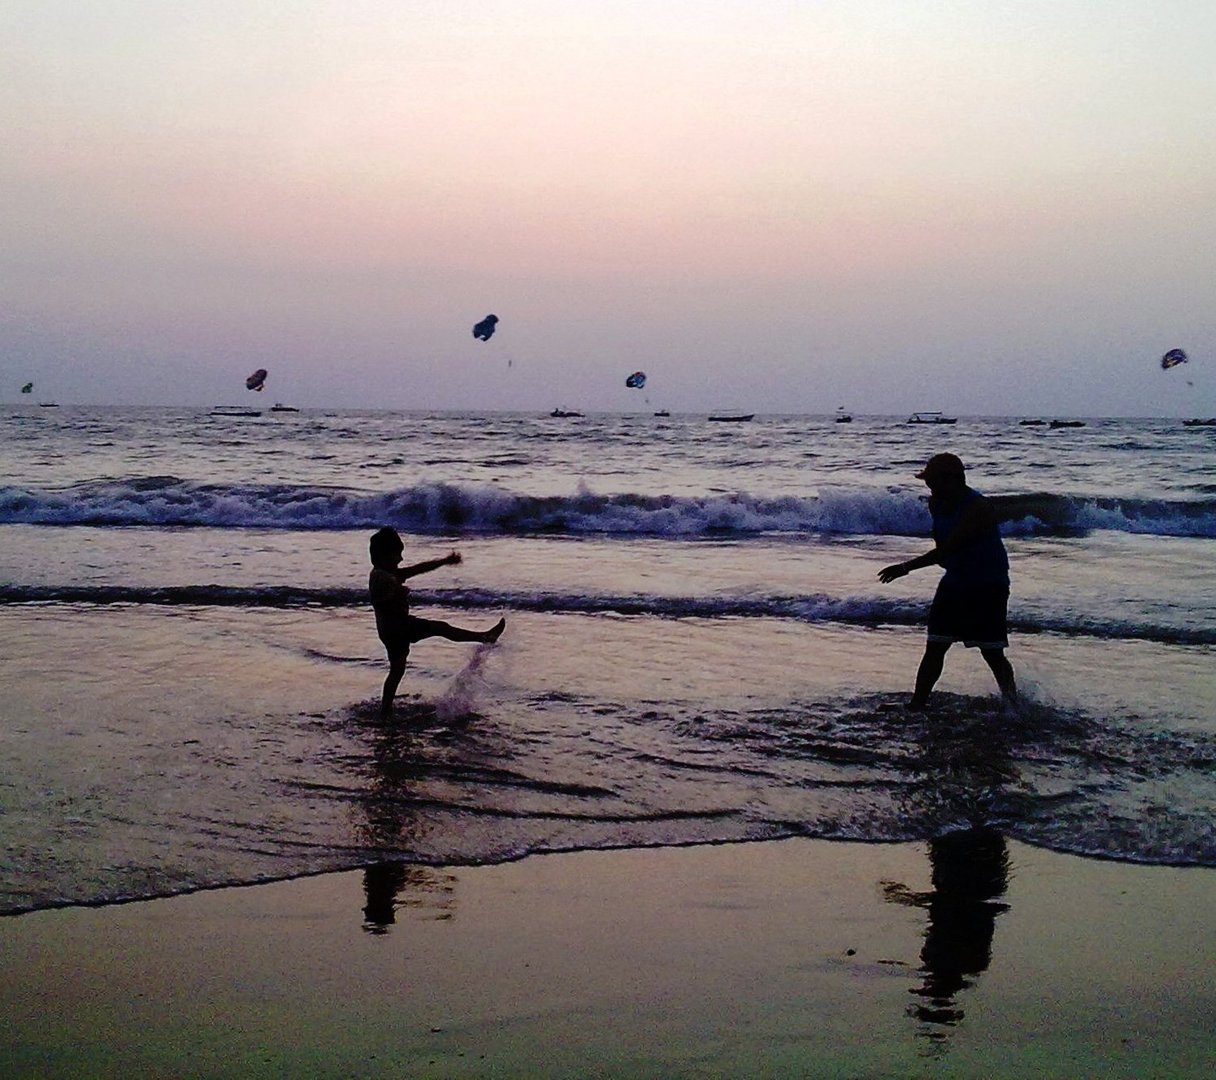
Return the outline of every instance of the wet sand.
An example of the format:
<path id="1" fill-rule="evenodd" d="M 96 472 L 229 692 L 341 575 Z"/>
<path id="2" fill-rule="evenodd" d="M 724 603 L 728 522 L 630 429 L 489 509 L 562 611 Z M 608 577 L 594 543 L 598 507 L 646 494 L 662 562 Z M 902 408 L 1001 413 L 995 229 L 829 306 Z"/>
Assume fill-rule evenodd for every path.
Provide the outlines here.
<path id="1" fill-rule="evenodd" d="M 109 907 L 44 911 L 0 920 L 0 1077 L 90 1077 L 685 1076 L 962 1077 L 1211 1076 L 1215 1062 L 1216 871 L 1123 865 L 1058 855 L 978 834 L 959 843 L 866 845 L 811 840 L 540 856 L 493 868 L 386 867 Z"/>

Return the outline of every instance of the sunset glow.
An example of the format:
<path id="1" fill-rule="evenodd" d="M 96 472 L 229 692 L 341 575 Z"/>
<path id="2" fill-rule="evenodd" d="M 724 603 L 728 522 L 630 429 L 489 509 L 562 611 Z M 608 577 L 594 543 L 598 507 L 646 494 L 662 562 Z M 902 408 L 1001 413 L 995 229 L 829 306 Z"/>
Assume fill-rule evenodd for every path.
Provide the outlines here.
<path id="1" fill-rule="evenodd" d="M 931 399 L 946 408 L 983 412 L 1034 411 L 1053 401 L 1095 412 L 1187 411 L 1177 389 L 1153 378 L 1151 359 L 1179 343 L 1214 364 L 1216 141 L 1210 138 L 1216 10 L 1195 3 L 944 4 L 526 3 L 217 3 L 191 10 L 129 0 L 105 5 L 50 2 L 0 16 L 5 48 L 2 356 L 6 394 L 31 377 L 78 401 L 211 402 L 250 362 L 266 363 L 300 403 L 533 409 L 551 404 L 551 386 L 593 408 L 625 408 L 616 377 L 641 360 L 672 407 L 698 408 L 745 358 L 758 409 L 902 411 Z M 1004 368 L 1047 374 L 1064 358 L 1098 376 L 1097 385 L 1030 377 L 1007 399 Z M 491 309 L 504 316 L 496 350 L 473 348 L 467 325 Z"/>

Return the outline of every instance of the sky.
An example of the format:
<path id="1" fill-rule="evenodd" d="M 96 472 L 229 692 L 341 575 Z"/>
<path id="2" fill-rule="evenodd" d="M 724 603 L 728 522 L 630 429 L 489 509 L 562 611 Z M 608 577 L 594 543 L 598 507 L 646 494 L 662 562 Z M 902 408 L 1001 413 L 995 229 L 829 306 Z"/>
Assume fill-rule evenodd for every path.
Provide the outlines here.
<path id="1" fill-rule="evenodd" d="M 1216 5 L 1206 0 L 611 0 L 331 0 L 0 0 L 0 401 L 18 402 L 24 381 L 61 403 L 206 405 L 280 400 L 303 407 L 626 410 L 902 413 L 933 408 L 963 415 L 1216 416 Z M 474 341 L 471 326 L 491 311 L 502 321 L 490 342 Z M 1192 362 L 1163 374 L 1157 360 L 1169 348 L 1184 347 Z M 263 395 L 246 392 L 244 377 L 261 366 L 271 373 Z M 650 377 L 642 392 L 623 386 L 637 368 Z"/>

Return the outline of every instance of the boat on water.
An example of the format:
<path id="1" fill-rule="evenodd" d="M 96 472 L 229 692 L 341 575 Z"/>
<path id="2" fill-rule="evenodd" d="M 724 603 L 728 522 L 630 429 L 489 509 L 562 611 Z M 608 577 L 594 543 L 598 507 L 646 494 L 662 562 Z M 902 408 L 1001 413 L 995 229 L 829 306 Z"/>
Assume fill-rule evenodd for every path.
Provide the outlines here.
<path id="1" fill-rule="evenodd" d="M 708 416 L 708 421 L 729 422 L 749 422 L 754 419 L 755 413 L 716 413 Z"/>
<path id="2" fill-rule="evenodd" d="M 1216 417 L 1211 418 L 1200 418 L 1184 419 L 1182 422 L 1184 426 L 1191 427 L 1216 427 Z"/>
<path id="3" fill-rule="evenodd" d="M 1049 424 L 1050 428 L 1054 429 L 1065 428 L 1078 428 L 1087 426 L 1084 421 L 1074 420 L 1056 420 L 1052 419 Z"/>
<path id="4" fill-rule="evenodd" d="M 654 417 L 670 417 L 670 413 L 667 409 L 662 409 L 653 413 Z"/>
<path id="5" fill-rule="evenodd" d="M 43 402 L 38 402 L 38 406 L 42 408 L 58 408 L 59 406 L 57 402 L 47 401 L 41 401 Z"/>
<path id="6" fill-rule="evenodd" d="M 1039 419 L 1024 419 L 1019 421 L 1019 426 L 1046 426 L 1046 421 Z"/>
<path id="7" fill-rule="evenodd" d="M 559 408 L 554 408 L 549 415 L 558 418 L 574 418 L 584 416 L 581 412 Z"/>
<path id="8" fill-rule="evenodd" d="M 948 417 L 939 411 L 920 411 L 912 414 L 905 423 L 910 424 L 953 424 L 957 422 L 957 417 Z"/>
<path id="9" fill-rule="evenodd" d="M 837 410 L 834 418 L 836 423 L 851 423 L 853 419 L 852 415 L 841 406 Z"/>
<path id="10" fill-rule="evenodd" d="M 246 406 L 232 405 L 220 405 L 214 407 L 210 413 L 211 416 L 230 417 L 259 417 L 261 414 L 261 410 Z"/>
<path id="11" fill-rule="evenodd" d="M 285 412 L 295 413 L 301 411 L 296 407 L 277 402 L 271 407 L 270 412 L 275 413 L 287 413 Z"/>

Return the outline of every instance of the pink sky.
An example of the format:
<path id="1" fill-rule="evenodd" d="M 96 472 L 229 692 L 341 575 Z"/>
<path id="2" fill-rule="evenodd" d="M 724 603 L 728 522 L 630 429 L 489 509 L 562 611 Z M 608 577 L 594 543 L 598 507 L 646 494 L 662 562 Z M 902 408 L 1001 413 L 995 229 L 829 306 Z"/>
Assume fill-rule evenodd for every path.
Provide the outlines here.
<path id="1" fill-rule="evenodd" d="M 49 3 L 0 17 L 5 77 L 0 266 L 3 393 L 32 377 L 62 400 L 213 403 L 254 365 L 271 368 L 273 389 L 299 404 L 546 409 L 559 400 L 589 408 L 631 408 L 622 376 L 645 367 L 651 396 L 674 409 L 712 408 L 727 397 L 761 411 L 902 411 L 932 407 L 971 412 L 1194 413 L 1195 394 L 1216 394 L 1199 361 L 1216 364 L 1216 142 L 1208 131 L 1216 102 L 1216 8 L 1194 3 L 690 3 L 213 3 L 186 12 L 148 2 Z M 1154 358 L 1178 344 L 1192 352 L 1195 387 L 1157 377 Z M 491 343 L 474 343 L 468 328 L 489 310 L 504 320 Z"/>

